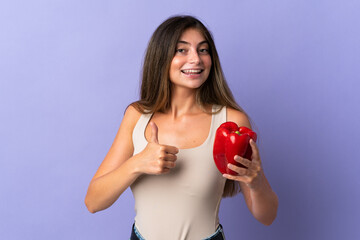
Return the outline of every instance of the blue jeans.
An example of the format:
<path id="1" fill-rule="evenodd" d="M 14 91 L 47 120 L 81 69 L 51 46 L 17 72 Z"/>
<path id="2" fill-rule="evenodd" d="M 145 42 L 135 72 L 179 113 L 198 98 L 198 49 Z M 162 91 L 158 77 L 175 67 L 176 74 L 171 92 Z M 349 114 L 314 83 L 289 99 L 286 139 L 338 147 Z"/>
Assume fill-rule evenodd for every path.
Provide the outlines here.
<path id="1" fill-rule="evenodd" d="M 202 240 L 225 240 L 225 237 L 222 225 L 220 223 L 219 226 L 215 232 L 215 233 L 208 237 Z M 142 236 L 138 230 L 135 226 L 135 224 L 133 224 L 132 229 L 131 236 L 129 240 L 145 240 Z"/>

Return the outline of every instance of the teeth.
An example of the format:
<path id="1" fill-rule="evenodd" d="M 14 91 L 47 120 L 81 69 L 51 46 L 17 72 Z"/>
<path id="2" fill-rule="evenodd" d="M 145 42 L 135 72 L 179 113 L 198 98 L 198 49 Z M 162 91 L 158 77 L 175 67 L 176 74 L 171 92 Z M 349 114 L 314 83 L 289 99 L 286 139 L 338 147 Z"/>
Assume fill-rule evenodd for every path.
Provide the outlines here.
<path id="1" fill-rule="evenodd" d="M 203 71 L 201 70 L 182 70 L 182 72 L 187 73 L 199 73 Z"/>

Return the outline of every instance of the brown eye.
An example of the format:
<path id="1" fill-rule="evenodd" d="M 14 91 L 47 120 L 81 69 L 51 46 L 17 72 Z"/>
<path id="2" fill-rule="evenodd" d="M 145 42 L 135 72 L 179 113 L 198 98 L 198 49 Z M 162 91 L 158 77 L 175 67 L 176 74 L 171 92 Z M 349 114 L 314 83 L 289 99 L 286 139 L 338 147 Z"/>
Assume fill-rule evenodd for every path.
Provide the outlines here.
<path id="1" fill-rule="evenodd" d="M 208 54 L 209 53 L 209 49 L 205 48 L 204 49 L 200 49 L 199 52 L 203 54 Z"/>

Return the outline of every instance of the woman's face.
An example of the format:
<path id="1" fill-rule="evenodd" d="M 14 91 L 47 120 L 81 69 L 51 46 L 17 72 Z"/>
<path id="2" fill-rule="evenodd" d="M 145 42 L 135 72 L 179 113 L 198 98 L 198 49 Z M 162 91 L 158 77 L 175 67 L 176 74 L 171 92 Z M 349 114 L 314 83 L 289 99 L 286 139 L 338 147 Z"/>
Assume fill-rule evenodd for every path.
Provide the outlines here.
<path id="1" fill-rule="evenodd" d="M 195 89 L 201 86 L 207 79 L 209 75 L 212 63 L 211 57 L 209 51 L 209 44 L 205 39 L 201 32 L 193 28 L 191 28 L 184 31 L 181 36 L 177 44 L 176 51 L 175 55 L 172 60 L 169 73 L 170 81 L 176 86 Z"/>

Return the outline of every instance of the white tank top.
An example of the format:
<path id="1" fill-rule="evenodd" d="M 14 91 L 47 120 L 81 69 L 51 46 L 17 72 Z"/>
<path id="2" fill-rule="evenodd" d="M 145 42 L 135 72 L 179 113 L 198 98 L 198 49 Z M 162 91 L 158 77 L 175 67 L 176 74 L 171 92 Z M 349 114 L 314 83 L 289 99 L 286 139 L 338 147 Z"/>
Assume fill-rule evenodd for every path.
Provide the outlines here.
<path id="1" fill-rule="evenodd" d="M 207 138 L 203 144 L 197 147 L 188 149 L 180 149 L 177 155 L 176 166 L 169 173 L 161 175 L 141 175 L 130 187 L 133 193 L 135 201 L 135 226 L 143 237 L 147 240 L 173 240 L 177 239 L 182 240 L 199 240 L 212 235 L 215 231 L 219 223 L 218 212 L 226 180 L 218 170 L 213 159 L 213 146 L 216 130 L 222 123 L 226 121 L 226 106 L 218 113 L 212 115 L 211 127 Z M 142 151 L 147 146 L 147 141 L 145 137 L 145 129 L 152 115 L 153 114 L 142 114 L 133 131 L 134 155 Z M 213 112 L 222 106 L 214 105 L 212 108 Z"/>

